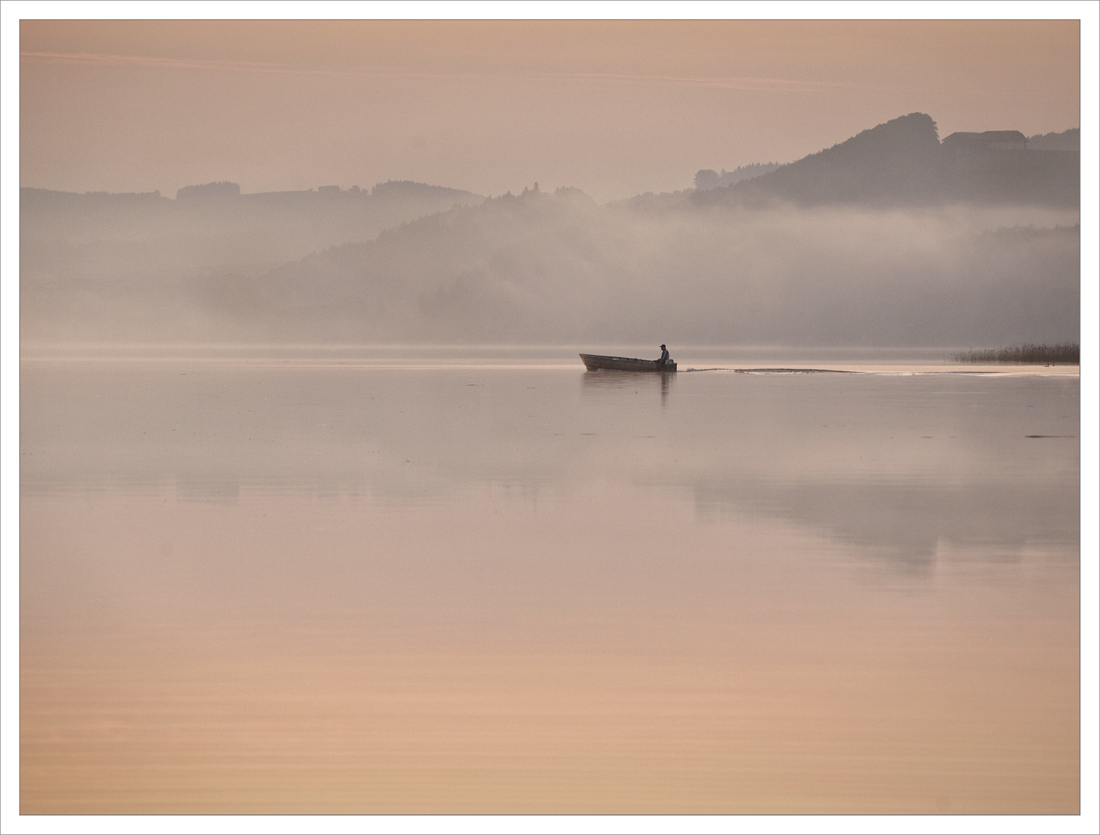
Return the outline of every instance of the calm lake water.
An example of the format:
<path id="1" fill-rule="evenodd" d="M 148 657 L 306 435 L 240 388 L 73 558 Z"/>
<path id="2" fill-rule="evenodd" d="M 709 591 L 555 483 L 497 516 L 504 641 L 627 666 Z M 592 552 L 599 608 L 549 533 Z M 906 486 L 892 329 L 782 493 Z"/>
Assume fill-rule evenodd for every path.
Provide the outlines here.
<path id="1" fill-rule="evenodd" d="M 567 351 L 217 350 L 26 351 L 21 365 L 21 812 L 29 813 L 1077 813 L 1079 806 L 1079 376 L 1076 368 L 980 368 L 898 357 L 780 357 L 679 350 L 676 376 L 589 372 Z"/>

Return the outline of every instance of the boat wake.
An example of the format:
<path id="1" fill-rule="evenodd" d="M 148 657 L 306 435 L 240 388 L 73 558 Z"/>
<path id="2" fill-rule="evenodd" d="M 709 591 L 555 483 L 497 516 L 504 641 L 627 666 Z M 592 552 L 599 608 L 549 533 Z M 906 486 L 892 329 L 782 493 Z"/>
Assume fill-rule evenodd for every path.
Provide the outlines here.
<path id="1" fill-rule="evenodd" d="M 857 371 L 837 369 L 793 368 L 736 368 L 714 367 L 712 368 L 689 368 L 680 373 L 720 371 L 749 374 L 805 374 L 828 373 L 848 374 L 861 373 Z"/>
<path id="2" fill-rule="evenodd" d="M 881 376 L 925 376 L 932 375 L 984 377 L 1055 376 L 1079 377 L 1079 368 L 1064 366 L 1057 369 L 1049 366 L 1041 367 L 1015 366 L 998 369 L 972 369 L 893 366 L 880 368 L 845 369 L 778 367 L 740 368 L 731 367 L 683 368 L 679 373 L 706 372 L 719 372 L 758 375 L 854 374 Z"/>

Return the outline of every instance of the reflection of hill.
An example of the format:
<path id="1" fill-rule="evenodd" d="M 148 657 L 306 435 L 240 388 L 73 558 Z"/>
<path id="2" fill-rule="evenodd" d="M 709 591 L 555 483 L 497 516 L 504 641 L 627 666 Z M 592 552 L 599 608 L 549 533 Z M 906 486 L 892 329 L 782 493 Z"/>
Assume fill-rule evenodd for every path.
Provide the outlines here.
<path id="1" fill-rule="evenodd" d="M 940 485 L 858 483 L 754 483 L 741 485 L 696 486 L 696 508 L 703 517 L 730 512 L 779 518 L 819 531 L 837 542 L 865 549 L 870 557 L 894 560 L 913 570 L 931 567 L 940 542 L 956 547 L 994 548 L 1014 555 L 1027 546 L 1066 545 L 1066 533 L 1079 527 L 1079 509 L 1075 483 L 1062 490 L 1022 486 L 967 484 L 954 486 Z"/>

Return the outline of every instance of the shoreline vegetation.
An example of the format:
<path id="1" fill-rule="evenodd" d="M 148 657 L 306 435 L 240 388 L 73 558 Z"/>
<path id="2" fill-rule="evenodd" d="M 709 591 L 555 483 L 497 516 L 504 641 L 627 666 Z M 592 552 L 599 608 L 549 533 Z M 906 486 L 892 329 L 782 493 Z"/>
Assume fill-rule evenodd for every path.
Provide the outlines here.
<path id="1" fill-rule="evenodd" d="M 1040 363 L 1047 364 L 1079 364 L 1079 343 L 1064 343 L 1051 345 L 1027 344 L 1013 347 L 978 350 L 971 350 L 950 354 L 951 361 L 959 363 L 995 363 L 1018 364 Z"/>

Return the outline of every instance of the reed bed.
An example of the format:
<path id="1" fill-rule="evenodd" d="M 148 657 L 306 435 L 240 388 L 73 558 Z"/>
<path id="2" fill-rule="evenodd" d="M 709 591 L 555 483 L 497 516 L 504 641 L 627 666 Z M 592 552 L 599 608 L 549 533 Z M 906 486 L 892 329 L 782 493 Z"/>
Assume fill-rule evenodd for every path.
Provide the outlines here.
<path id="1" fill-rule="evenodd" d="M 1052 345 L 1028 344 L 1010 347 L 959 352 L 951 355 L 951 361 L 959 363 L 995 363 L 1018 364 L 1038 363 L 1043 364 L 1079 364 L 1079 343 L 1065 343 Z"/>

